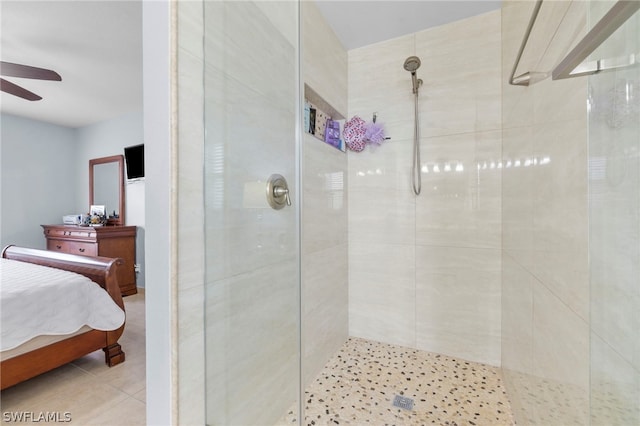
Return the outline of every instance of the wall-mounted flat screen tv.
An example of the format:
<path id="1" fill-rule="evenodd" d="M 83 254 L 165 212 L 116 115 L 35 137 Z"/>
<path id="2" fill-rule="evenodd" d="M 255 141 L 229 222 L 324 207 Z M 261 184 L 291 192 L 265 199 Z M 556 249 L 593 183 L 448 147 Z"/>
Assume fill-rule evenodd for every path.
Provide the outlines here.
<path id="1" fill-rule="evenodd" d="M 136 179 L 144 177 L 144 144 L 140 144 L 133 146 L 125 147 L 124 150 L 125 159 L 127 176 L 128 179 Z"/>

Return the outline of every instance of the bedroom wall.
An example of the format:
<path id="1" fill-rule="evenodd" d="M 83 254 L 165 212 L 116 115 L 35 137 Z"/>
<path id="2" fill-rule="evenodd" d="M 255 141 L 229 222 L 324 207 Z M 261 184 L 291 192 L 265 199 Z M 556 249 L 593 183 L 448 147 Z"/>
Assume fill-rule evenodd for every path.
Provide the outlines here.
<path id="1" fill-rule="evenodd" d="M 86 212 L 89 206 L 88 193 L 88 164 L 90 159 L 124 154 L 124 147 L 144 143 L 142 111 L 135 111 L 95 124 L 75 129 L 77 142 L 76 149 L 76 178 L 74 207 L 67 210 L 67 213 L 77 213 Z M 137 226 L 136 251 L 136 263 L 140 265 L 140 271 L 137 275 L 137 287 L 145 287 L 145 258 L 144 254 L 145 228 L 145 180 L 125 182 L 125 217 L 126 225 Z"/>
<path id="2" fill-rule="evenodd" d="M 143 143 L 142 111 L 129 113 L 97 124 L 75 129 L 7 114 L 1 114 L 2 158 L 2 220 L 0 241 L 3 245 L 14 244 L 43 249 L 47 247 L 39 225 L 61 223 L 63 215 L 85 212 L 88 208 L 88 161 L 92 158 L 123 154 L 123 147 Z M 137 287 L 145 287 L 144 222 L 145 181 L 126 183 L 126 224 L 138 226 L 136 245 L 136 262 L 142 266 L 137 278 Z"/>
<path id="3" fill-rule="evenodd" d="M 62 216 L 70 211 L 69 207 L 75 205 L 75 182 L 77 178 L 75 168 L 65 166 L 77 158 L 75 133 L 73 129 L 11 115 L 0 114 L 1 199 L 0 212 L 1 210 L 0 245 L 14 244 L 41 249 L 47 248 L 40 224 L 59 223 Z"/>

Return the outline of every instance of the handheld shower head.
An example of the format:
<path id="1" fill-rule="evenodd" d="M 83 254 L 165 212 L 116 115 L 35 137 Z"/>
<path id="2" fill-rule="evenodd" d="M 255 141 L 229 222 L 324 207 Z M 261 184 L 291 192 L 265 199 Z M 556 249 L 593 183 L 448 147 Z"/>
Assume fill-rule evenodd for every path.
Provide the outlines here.
<path id="1" fill-rule="evenodd" d="M 416 56 L 410 56 L 405 60 L 404 65 L 404 69 L 412 73 L 413 74 L 420 67 L 421 63 L 420 59 Z"/>
<path id="2" fill-rule="evenodd" d="M 412 184 L 415 195 L 419 195 L 421 191 L 421 172 L 420 149 L 419 138 L 420 140 L 419 127 L 419 116 L 418 109 L 419 103 L 418 96 L 418 90 L 423 80 L 417 79 L 416 70 L 420 67 L 421 63 L 420 59 L 416 56 L 409 56 L 404 63 L 404 69 L 411 73 L 414 98 L 415 113 L 414 128 L 413 151 L 412 178 Z"/>
<path id="3" fill-rule="evenodd" d="M 416 70 L 420 67 L 421 63 L 420 59 L 416 56 L 410 56 L 405 60 L 404 65 L 404 69 L 411 72 L 413 88 L 413 93 L 417 95 L 419 86 L 422 84 L 422 80 L 418 79 L 416 75 Z"/>

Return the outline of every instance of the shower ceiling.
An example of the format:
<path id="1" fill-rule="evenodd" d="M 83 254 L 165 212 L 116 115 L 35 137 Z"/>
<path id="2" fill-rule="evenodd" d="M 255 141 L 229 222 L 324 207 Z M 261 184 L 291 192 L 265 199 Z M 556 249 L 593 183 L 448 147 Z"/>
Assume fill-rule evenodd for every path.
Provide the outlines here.
<path id="1" fill-rule="evenodd" d="M 415 32 L 484 13 L 501 8 L 501 0 L 446 0 L 442 1 L 424 0 L 401 1 L 355 0 L 315 0 L 318 7 L 344 46 L 348 50 L 375 43 Z"/>

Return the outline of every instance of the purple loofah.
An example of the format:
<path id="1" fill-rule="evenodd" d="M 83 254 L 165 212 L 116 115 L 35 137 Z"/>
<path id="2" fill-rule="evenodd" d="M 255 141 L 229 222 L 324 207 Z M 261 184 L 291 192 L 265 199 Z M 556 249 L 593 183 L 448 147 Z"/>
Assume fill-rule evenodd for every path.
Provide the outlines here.
<path id="1" fill-rule="evenodd" d="M 365 147 L 364 135 L 365 133 L 365 122 L 359 116 L 354 116 L 344 124 L 343 136 L 346 144 L 350 149 L 356 152 L 362 151 Z"/>
<path id="2" fill-rule="evenodd" d="M 371 144 L 380 145 L 385 139 L 383 126 L 381 124 L 373 123 L 367 123 L 365 129 L 365 133 L 364 138 L 367 143 Z"/>

